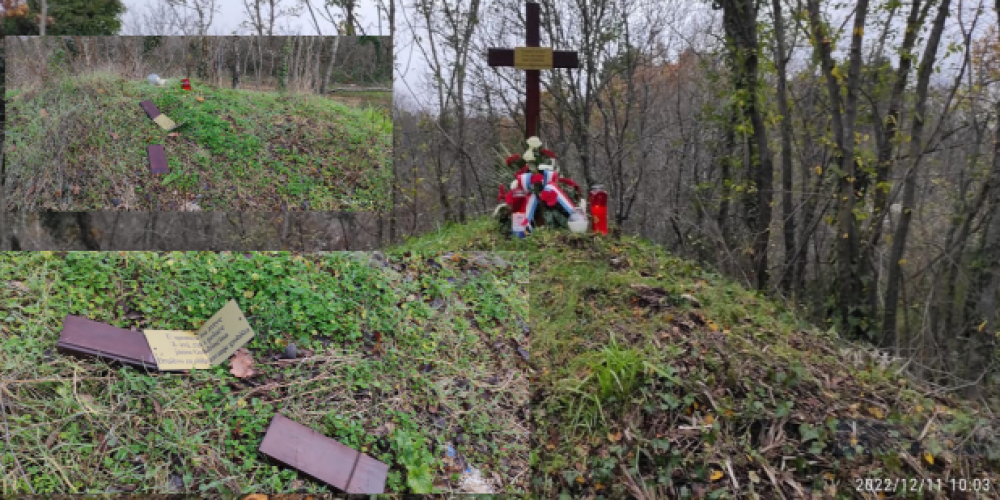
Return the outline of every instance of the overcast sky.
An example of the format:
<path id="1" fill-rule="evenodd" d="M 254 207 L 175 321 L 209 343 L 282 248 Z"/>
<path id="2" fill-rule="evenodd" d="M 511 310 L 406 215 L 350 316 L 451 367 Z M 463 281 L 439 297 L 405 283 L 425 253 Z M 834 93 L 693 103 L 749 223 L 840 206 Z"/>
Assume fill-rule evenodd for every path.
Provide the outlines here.
<path id="1" fill-rule="evenodd" d="M 248 18 L 243 0 L 216 0 L 217 10 L 210 33 L 214 35 L 230 35 L 235 31 L 239 34 L 249 34 L 249 30 L 240 26 Z M 365 35 L 389 35 L 388 22 L 384 13 L 380 23 L 378 4 L 379 0 L 358 0 L 356 15 Z M 330 35 L 337 34 L 334 25 L 317 16 L 322 33 L 317 33 L 308 11 L 303 7 L 298 15 L 287 18 L 280 23 L 281 34 L 294 33 L 305 35 Z M 122 0 L 128 10 L 123 17 L 123 25 L 127 31 L 131 23 L 136 20 L 135 16 L 145 13 L 150 7 L 164 0 Z M 301 0 L 281 0 L 280 4 L 286 7 L 302 6 Z M 343 13 L 338 7 L 329 8 L 337 17 L 338 21 L 343 19 Z M 314 8 L 326 0 L 311 0 Z M 129 33 L 133 34 L 154 35 L 161 33 Z M 246 0 L 252 5 L 252 0 Z M 385 2 L 392 0 L 381 0 Z"/>
<path id="2" fill-rule="evenodd" d="M 429 92 L 429 68 L 414 38 L 414 30 L 423 30 L 410 2 L 397 2 L 396 40 L 395 45 L 396 67 L 394 87 L 397 102 L 410 109 L 436 109 L 436 97 Z M 981 0 L 952 0 L 952 14 L 948 21 L 938 57 L 942 71 L 934 76 L 935 83 L 950 82 L 961 63 L 962 51 L 948 52 L 949 43 L 962 47 L 961 24 L 969 25 Z M 989 26 L 997 27 L 997 20 L 992 8 L 993 2 L 988 2 L 975 30 L 976 38 L 984 37 Z M 849 34 L 851 26 L 844 23 L 853 23 L 853 10 L 833 9 L 832 22 L 835 28 L 843 28 Z M 710 11 L 707 3 L 698 3 L 686 11 L 686 16 L 716 16 L 715 28 L 721 31 L 721 13 Z M 870 51 L 874 44 L 873 38 L 879 27 L 873 20 L 876 14 L 870 14 L 867 23 L 871 34 L 866 33 L 865 48 Z M 894 18 L 894 24 L 901 27 L 909 8 L 909 2 L 903 2 L 903 6 Z M 689 38 L 690 34 L 678 33 L 676 29 L 664 29 L 661 37 Z M 806 61 L 811 53 L 811 48 L 800 46 L 794 50 L 801 61 Z M 849 40 L 841 40 L 837 57 L 846 57 L 844 51 Z M 898 54 L 893 51 L 888 54 L 894 65 L 898 63 Z M 487 1 L 483 11 L 485 16 L 490 16 L 491 2 Z M 925 39 L 935 12 L 933 10 L 923 34 Z M 902 42 L 902 30 L 898 28 L 895 44 Z M 762 22 L 770 22 L 766 17 L 770 14 L 762 12 Z M 470 56 L 485 59 L 486 54 L 475 54 Z M 503 68 L 498 71 L 514 72 L 513 68 Z M 543 45 L 548 43 L 543 32 Z M 679 46 L 676 41 L 668 46 Z M 556 49 L 571 49 L 564 46 Z M 880 17 L 885 18 L 884 12 Z"/>

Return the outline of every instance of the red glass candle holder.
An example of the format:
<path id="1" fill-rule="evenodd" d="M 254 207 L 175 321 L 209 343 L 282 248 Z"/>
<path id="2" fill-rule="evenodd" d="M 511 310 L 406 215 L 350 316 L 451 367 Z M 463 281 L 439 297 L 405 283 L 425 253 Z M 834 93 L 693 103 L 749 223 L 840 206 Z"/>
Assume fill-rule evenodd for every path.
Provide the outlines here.
<path id="1" fill-rule="evenodd" d="M 182 89 L 186 91 L 190 91 L 191 89 L 190 80 L 188 79 L 182 79 Z"/>
<path id="2" fill-rule="evenodd" d="M 512 191 L 512 231 L 514 235 L 522 238 L 526 235 L 524 229 L 528 222 L 526 221 L 527 195 L 523 189 L 517 188 Z"/>
<path id="3" fill-rule="evenodd" d="M 608 234 L 607 207 L 608 196 L 602 185 L 595 185 L 590 189 L 589 198 L 589 202 L 592 220 L 592 227 L 594 231 L 605 235 Z"/>

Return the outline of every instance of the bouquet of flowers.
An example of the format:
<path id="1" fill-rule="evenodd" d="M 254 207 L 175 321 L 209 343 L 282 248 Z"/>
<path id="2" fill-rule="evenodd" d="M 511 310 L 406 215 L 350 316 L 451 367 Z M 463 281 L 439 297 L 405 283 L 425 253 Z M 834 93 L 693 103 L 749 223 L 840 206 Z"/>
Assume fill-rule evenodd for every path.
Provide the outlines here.
<path id="1" fill-rule="evenodd" d="M 504 213 L 510 213 L 510 227 L 515 235 L 523 237 L 538 225 L 547 225 L 551 227 L 575 227 L 581 223 L 586 224 L 586 201 L 578 184 L 571 179 L 560 177 L 555 164 L 557 158 L 554 152 L 542 146 L 541 140 L 537 137 L 532 137 L 527 140 L 528 149 L 521 155 L 513 154 L 506 158 L 505 162 L 507 169 L 515 169 L 514 178 L 508 189 L 504 185 L 499 186 L 498 200 L 506 204 Z M 572 189 L 569 195 L 564 187 Z"/>

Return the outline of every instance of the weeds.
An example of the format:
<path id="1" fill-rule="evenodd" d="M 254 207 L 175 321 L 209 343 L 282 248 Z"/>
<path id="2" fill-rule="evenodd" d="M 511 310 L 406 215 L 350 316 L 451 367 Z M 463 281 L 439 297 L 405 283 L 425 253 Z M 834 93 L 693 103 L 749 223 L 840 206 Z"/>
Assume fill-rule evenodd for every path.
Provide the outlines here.
<path id="1" fill-rule="evenodd" d="M 919 482 L 922 478 L 975 477 L 982 481 L 1000 469 L 995 424 L 976 419 L 982 410 L 975 402 L 942 395 L 893 371 L 847 364 L 836 354 L 842 342 L 831 332 L 805 323 L 786 307 L 637 238 L 578 235 L 539 228 L 528 239 L 510 239 L 487 218 L 415 238 L 402 246 L 408 250 L 461 249 L 518 250 L 526 253 L 532 273 L 530 286 L 532 342 L 531 358 L 539 373 L 531 385 L 534 431 L 532 491 L 544 498 L 799 498 L 811 492 L 832 498 L 860 497 L 853 487 L 859 478 L 899 477 Z M 978 432 L 988 444 L 965 452 L 959 443 L 974 442 Z"/>
<path id="2" fill-rule="evenodd" d="M 387 200 L 392 166 L 392 121 L 388 110 L 368 104 L 348 105 L 315 95 L 289 95 L 215 88 L 194 80 L 195 91 L 188 92 L 172 87 L 156 87 L 97 72 L 77 77 L 60 76 L 41 88 L 6 92 L 8 101 L 6 132 L 8 209 L 99 210 L 119 208 L 141 210 L 180 210 L 186 202 L 196 201 L 203 210 L 380 210 Z M 149 175 L 145 151 L 148 144 L 165 144 L 171 173 L 162 178 Z M 171 136 L 157 127 L 138 106 L 139 101 L 151 99 L 162 112 L 183 125 Z"/>
<path id="3" fill-rule="evenodd" d="M 323 492 L 327 488 L 264 460 L 257 450 L 272 416 L 279 412 L 390 465 L 387 491 L 449 491 L 458 485 L 440 463 L 447 443 L 480 469 L 503 478 L 498 491 L 516 493 L 526 491 L 528 436 L 526 421 L 527 376 L 514 345 L 527 342 L 517 323 L 527 317 L 526 268 L 518 264 L 493 265 L 471 255 L 457 259 L 430 253 L 394 254 L 376 258 L 371 254 L 302 255 L 287 253 L 68 253 L 38 252 L 0 255 L 0 386 L 8 411 L 13 450 L 0 454 L 2 493 L 13 494 L 29 491 L 11 463 L 16 454 L 37 493 L 102 492 L 162 493 Z M 185 374 L 145 372 L 62 355 L 54 349 L 65 314 L 79 314 L 124 328 L 196 329 L 231 297 L 237 300 L 256 331 L 248 345 L 260 374 L 248 379 L 235 379 L 224 365 Z M 289 362 L 277 359 L 289 343 L 295 343 L 302 358 Z"/>

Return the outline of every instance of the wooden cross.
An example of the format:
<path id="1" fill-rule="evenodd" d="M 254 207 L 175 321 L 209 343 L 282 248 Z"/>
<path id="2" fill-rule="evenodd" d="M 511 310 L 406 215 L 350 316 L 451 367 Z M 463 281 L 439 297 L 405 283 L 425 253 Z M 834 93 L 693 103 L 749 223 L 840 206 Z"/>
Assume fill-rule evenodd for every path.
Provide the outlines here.
<path id="1" fill-rule="evenodd" d="M 572 51 L 554 51 L 550 48 L 540 48 L 540 4 L 530 1 L 526 5 L 526 46 L 513 49 L 489 48 L 488 53 L 488 65 L 492 67 L 514 67 L 526 71 L 526 107 L 525 111 L 526 127 L 526 138 L 536 136 L 540 112 L 540 70 L 558 68 L 579 68 L 578 52 Z"/>

